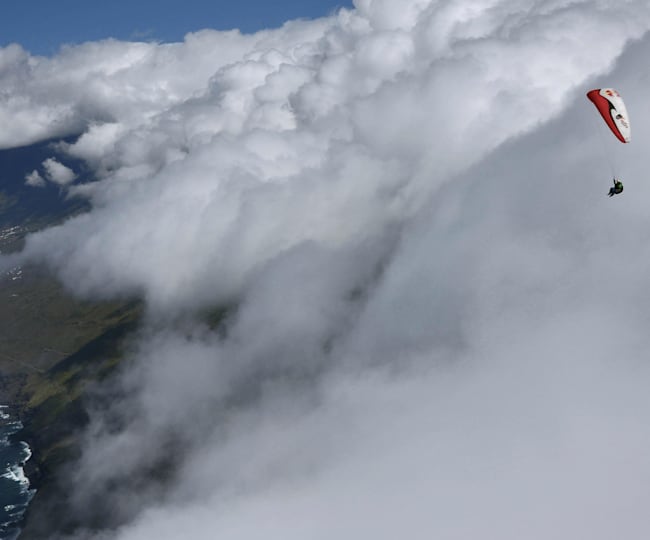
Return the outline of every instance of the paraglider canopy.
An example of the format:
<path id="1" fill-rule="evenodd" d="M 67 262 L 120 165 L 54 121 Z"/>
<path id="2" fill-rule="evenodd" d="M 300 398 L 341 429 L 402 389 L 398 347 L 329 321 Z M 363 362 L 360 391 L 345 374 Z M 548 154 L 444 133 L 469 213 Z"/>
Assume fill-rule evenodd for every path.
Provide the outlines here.
<path id="1" fill-rule="evenodd" d="M 623 143 L 629 143 L 631 139 L 631 132 L 628 115 L 625 105 L 618 91 L 612 88 L 605 88 L 601 89 L 594 89 L 588 92 L 587 96 L 594 104 L 614 135 Z"/>

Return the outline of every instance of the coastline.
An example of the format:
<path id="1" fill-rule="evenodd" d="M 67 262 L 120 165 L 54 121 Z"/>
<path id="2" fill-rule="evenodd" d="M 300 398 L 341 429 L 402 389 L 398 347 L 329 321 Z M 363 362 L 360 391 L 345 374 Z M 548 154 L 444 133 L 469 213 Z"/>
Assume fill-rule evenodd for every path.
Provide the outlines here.
<path id="1" fill-rule="evenodd" d="M 27 473 L 27 465 L 31 460 L 33 454 L 30 445 L 20 436 L 23 428 L 23 423 L 18 417 L 17 411 L 13 411 L 9 405 L 0 405 L 0 427 L 2 435 L 0 442 L 0 451 L 3 458 L 2 469 L 0 473 L 0 483 L 4 484 L 0 497 L 0 539 L 13 539 L 18 537 L 21 532 L 27 510 L 36 492 Z"/>

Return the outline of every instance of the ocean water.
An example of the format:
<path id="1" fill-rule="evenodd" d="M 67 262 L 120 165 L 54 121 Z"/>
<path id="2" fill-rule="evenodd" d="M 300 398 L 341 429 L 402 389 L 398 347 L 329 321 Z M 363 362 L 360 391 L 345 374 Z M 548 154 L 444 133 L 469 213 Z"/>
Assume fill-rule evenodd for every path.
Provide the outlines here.
<path id="1" fill-rule="evenodd" d="M 22 429 L 22 423 L 11 418 L 5 406 L 0 406 L 0 540 L 16 539 L 20 532 L 18 525 L 34 493 L 29 487 L 29 480 L 25 477 L 22 466 L 32 456 L 28 445 L 23 442 L 13 442 L 9 437 Z"/>

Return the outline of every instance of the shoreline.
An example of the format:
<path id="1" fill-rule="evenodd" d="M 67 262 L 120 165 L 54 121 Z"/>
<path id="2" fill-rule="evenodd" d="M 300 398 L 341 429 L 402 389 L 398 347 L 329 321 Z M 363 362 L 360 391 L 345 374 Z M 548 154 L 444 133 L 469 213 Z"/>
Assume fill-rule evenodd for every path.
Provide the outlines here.
<path id="1" fill-rule="evenodd" d="M 19 417 L 17 409 L 3 404 L 0 408 L 0 419 L 4 433 L 3 437 L 0 441 L 2 448 L 9 455 L 15 453 L 11 460 L 5 462 L 5 468 L 0 478 L 14 485 L 5 495 L 9 495 L 15 488 L 17 492 L 12 496 L 15 500 L 11 498 L 4 500 L 2 509 L 4 513 L 2 522 L 0 526 L 5 538 L 17 538 L 22 530 L 28 508 L 37 491 L 32 484 L 28 471 L 33 456 L 33 452 L 29 443 L 20 436 L 24 428 L 24 424 Z"/>

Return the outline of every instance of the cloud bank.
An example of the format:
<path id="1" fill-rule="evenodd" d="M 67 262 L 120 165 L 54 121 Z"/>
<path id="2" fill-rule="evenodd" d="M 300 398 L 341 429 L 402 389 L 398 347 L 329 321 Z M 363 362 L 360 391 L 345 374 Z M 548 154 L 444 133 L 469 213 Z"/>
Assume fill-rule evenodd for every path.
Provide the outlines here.
<path id="1" fill-rule="evenodd" d="M 0 142 L 5 147 L 80 132 L 78 139 L 60 146 L 95 170 L 95 183 L 66 185 L 70 194 L 89 198 L 93 211 L 28 237 L 22 258 L 48 264 L 74 293 L 95 299 L 134 294 L 145 297 L 151 318 L 128 365 L 116 382 L 122 397 L 93 417 L 76 478 L 75 512 L 113 516 L 106 537 L 124 540 L 151 538 L 392 538 L 402 534 L 447 538 L 641 537 L 648 534 L 648 386 L 647 215 L 644 148 L 647 137 L 643 64 L 650 50 L 650 7 L 644 2 L 493 1 L 359 0 L 352 9 L 313 22 L 295 21 L 255 35 L 201 31 L 172 46 L 105 41 L 66 49 L 53 59 L 33 58 L 16 46 L 0 50 L 1 118 L 12 119 Z M 583 92 L 607 84 L 622 91 L 632 115 L 633 145 L 611 142 Z M 220 333 L 201 326 L 192 314 L 220 305 L 236 306 Z M 129 480 L 151 465 L 171 462 L 170 482 L 134 487 Z M 607 200 L 610 167 L 627 181 L 625 196 Z"/>

